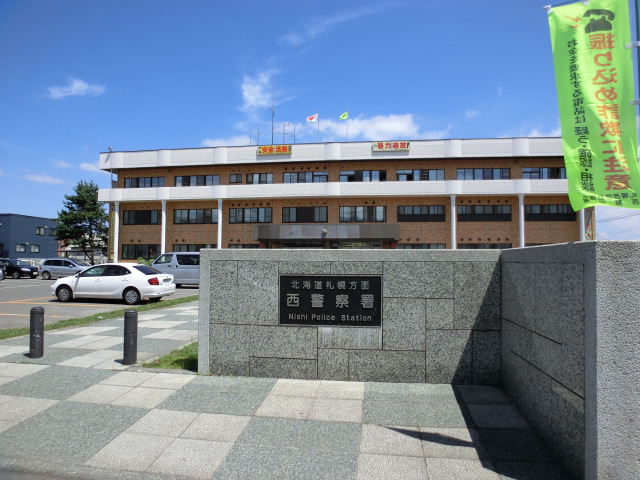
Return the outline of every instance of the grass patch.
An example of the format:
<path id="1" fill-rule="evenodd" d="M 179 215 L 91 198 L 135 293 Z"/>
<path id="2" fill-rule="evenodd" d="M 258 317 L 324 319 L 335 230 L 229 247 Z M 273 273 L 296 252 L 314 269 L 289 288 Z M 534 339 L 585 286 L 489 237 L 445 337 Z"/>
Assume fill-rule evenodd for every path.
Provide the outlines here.
<path id="1" fill-rule="evenodd" d="M 45 331 L 71 327 L 75 327 L 82 326 L 103 320 L 120 317 L 124 317 L 125 311 L 132 309 L 141 312 L 161 308 L 165 308 L 184 303 L 197 300 L 200 295 L 193 295 L 191 296 L 164 300 L 160 302 L 152 303 L 151 302 L 144 304 L 107 312 L 99 313 L 89 316 L 64 320 L 54 323 L 44 325 Z M 19 328 L 0 329 L 0 340 L 26 335 L 30 334 L 30 327 Z"/>
<path id="2" fill-rule="evenodd" d="M 187 370 L 197 372 L 198 360 L 198 342 L 194 342 L 170 353 L 154 361 L 142 364 L 143 367 L 167 369 L 176 369 Z"/>

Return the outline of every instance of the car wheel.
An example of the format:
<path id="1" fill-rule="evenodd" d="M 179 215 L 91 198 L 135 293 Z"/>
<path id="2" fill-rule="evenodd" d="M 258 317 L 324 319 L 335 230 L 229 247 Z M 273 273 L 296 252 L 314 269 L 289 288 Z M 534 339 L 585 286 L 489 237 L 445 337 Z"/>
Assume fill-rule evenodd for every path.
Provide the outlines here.
<path id="1" fill-rule="evenodd" d="M 45 280 L 49 280 L 51 279 L 51 275 L 50 272 L 46 271 L 43 271 L 42 274 L 42 279 Z"/>
<path id="2" fill-rule="evenodd" d="M 140 293 L 134 288 L 129 288 L 124 291 L 123 296 L 124 303 L 128 305 L 135 305 L 139 303 L 140 301 Z"/>
<path id="3" fill-rule="evenodd" d="M 56 291 L 56 296 L 60 302 L 68 302 L 72 300 L 72 292 L 71 288 L 65 285 L 61 285 L 63 286 L 58 287 Z"/>
<path id="4" fill-rule="evenodd" d="M 12 277 L 14 279 L 19 279 L 20 277 L 20 273 L 16 271 L 17 272 L 13 272 Z"/>

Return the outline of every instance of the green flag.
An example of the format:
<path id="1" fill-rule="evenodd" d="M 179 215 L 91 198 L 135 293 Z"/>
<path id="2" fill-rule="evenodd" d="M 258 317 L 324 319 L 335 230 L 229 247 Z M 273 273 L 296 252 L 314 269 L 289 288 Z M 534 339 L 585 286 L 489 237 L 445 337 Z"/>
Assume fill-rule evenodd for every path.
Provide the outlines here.
<path id="1" fill-rule="evenodd" d="M 345 120 L 348 119 L 348 112 L 349 111 L 345 112 L 341 115 L 340 115 L 339 119 L 341 120 Z"/>
<path id="2" fill-rule="evenodd" d="M 640 209 L 640 172 L 637 159 L 637 139 L 635 106 L 628 104 L 634 98 L 633 67 L 631 50 L 624 47 L 630 42 L 630 26 L 627 0 L 591 0 L 587 7 L 583 2 L 550 8 L 549 17 L 564 154 L 568 183 L 569 198 L 574 211 L 598 204 Z"/>

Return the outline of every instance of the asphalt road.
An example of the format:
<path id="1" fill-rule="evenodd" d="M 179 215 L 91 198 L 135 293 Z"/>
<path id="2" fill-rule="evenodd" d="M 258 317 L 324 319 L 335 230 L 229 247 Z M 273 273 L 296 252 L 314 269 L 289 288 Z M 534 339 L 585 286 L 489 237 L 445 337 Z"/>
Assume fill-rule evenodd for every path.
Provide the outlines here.
<path id="1" fill-rule="evenodd" d="M 56 280 L 43 280 L 39 277 L 35 279 L 24 278 L 16 280 L 10 278 L 0 281 L 0 329 L 19 327 L 30 327 L 30 311 L 33 306 L 44 306 L 44 316 L 45 324 L 53 323 L 65 319 L 82 317 L 98 313 L 127 308 L 123 301 L 113 300 L 90 300 L 86 299 L 67 303 L 62 303 L 50 294 L 50 287 Z M 175 295 L 162 298 L 161 303 L 166 299 L 195 295 L 199 293 L 199 288 L 186 286 L 177 289 Z"/>

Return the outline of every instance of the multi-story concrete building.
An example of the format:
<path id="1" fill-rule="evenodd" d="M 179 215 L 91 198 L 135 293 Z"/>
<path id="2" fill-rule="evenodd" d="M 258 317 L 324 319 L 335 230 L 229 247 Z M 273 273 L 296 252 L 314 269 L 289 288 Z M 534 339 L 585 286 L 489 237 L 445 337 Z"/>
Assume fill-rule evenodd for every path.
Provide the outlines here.
<path id="1" fill-rule="evenodd" d="M 504 248 L 581 240 L 594 222 L 590 212 L 573 212 L 568 200 L 561 138 L 504 138 L 490 139 L 394 141 L 225 147 L 100 153 L 100 168 L 113 173 L 113 188 L 100 190 L 98 199 L 111 205 L 111 258 L 118 259 L 152 258 L 166 251 L 191 251 L 203 248 Z"/>
<path id="2" fill-rule="evenodd" d="M 57 256 L 58 249 L 57 230 L 57 224 L 55 219 L 6 213 L 0 215 L 0 257 L 6 257 L 24 259 L 39 259 L 53 256 Z"/>

